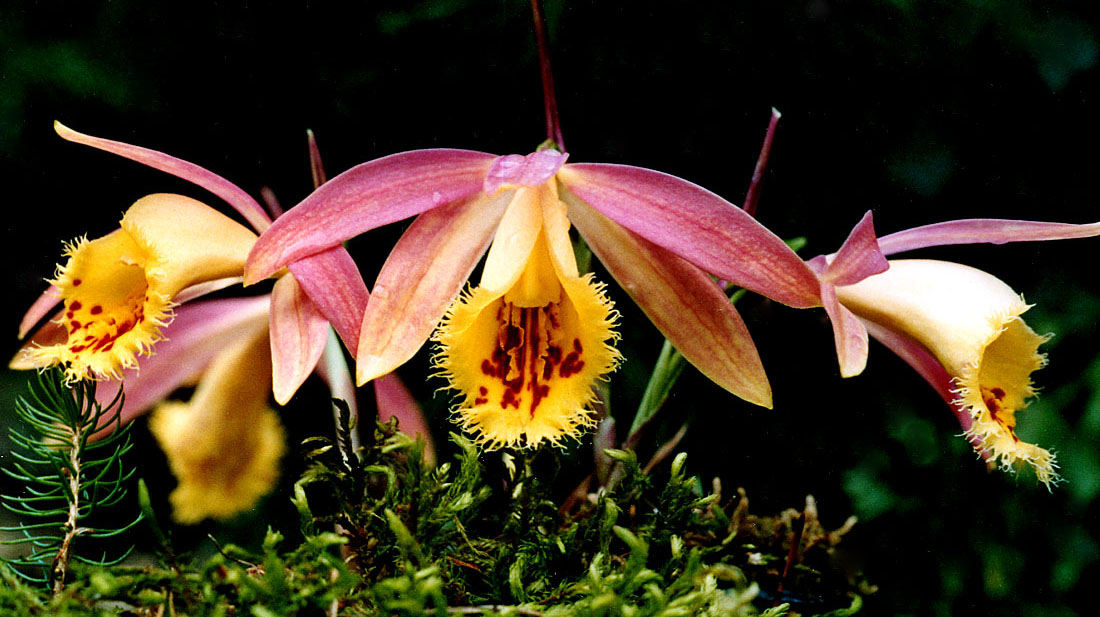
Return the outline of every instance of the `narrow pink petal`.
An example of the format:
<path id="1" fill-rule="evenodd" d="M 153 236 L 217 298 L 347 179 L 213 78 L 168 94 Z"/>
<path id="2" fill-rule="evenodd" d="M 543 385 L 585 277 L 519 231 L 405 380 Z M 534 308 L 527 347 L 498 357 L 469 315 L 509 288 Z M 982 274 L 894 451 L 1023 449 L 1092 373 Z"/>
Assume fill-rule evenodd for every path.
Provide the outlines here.
<path id="1" fill-rule="evenodd" d="M 361 384 L 388 373 L 408 360 L 420 349 L 440 320 L 487 248 L 507 206 L 507 199 L 481 197 L 473 200 L 456 202 L 421 214 L 402 236 L 383 266 L 376 282 L 373 297 L 364 314 L 356 356 L 357 382 Z"/>
<path id="2" fill-rule="evenodd" d="M 857 317 L 849 310 L 838 302 L 834 286 L 829 284 L 822 284 L 821 294 L 823 305 L 829 317 L 832 327 L 841 376 L 847 378 L 859 375 L 865 369 L 868 355 L 868 334 L 866 329 Z"/>
<path id="3" fill-rule="evenodd" d="M 278 219 L 253 247 L 245 273 L 246 284 L 254 284 L 291 262 L 341 243 L 346 240 L 374 228 L 410 217 L 432 208 L 461 199 L 481 190 L 487 172 L 495 156 L 490 154 L 461 150 L 435 149 L 400 153 L 358 165 L 321 186 L 297 206 Z"/>
<path id="4" fill-rule="evenodd" d="M 69 141 L 89 146 L 118 155 L 165 172 L 195 184 L 216 195 L 225 201 L 240 214 L 258 232 L 264 231 L 272 222 L 260 204 L 246 192 L 224 178 L 199 166 L 160 152 L 119 142 L 94 137 L 77 132 L 55 121 L 54 127 L 59 136 Z"/>
<path id="5" fill-rule="evenodd" d="M 22 319 L 19 325 L 18 337 L 20 340 L 24 338 L 28 332 L 44 318 L 52 312 L 54 308 L 61 300 L 59 287 L 51 285 L 31 306 Z"/>
<path id="6" fill-rule="evenodd" d="M 879 248 L 874 233 L 872 213 L 868 211 L 850 234 L 833 260 L 824 271 L 821 280 L 834 285 L 852 285 L 872 275 L 884 272 L 890 267 Z M 866 342 L 866 334 L 862 337 Z"/>
<path id="7" fill-rule="evenodd" d="M 243 280 L 241 276 L 236 276 L 207 281 L 185 288 L 173 298 L 173 302 L 177 304 L 182 304 L 236 284 L 240 284 Z"/>
<path id="8" fill-rule="evenodd" d="M 275 400 L 281 405 L 286 405 L 316 366 L 322 354 L 328 335 L 329 323 L 292 276 L 284 276 L 277 281 L 272 292 L 270 307 L 270 331 L 273 389 Z"/>
<path id="9" fill-rule="evenodd" d="M 357 349 L 364 310 L 369 302 L 369 293 L 355 262 L 341 245 L 290 263 L 289 269 L 299 284 L 324 316 L 336 330 L 348 350 Z"/>
<path id="10" fill-rule="evenodd" d="M 731 302 L 707 274 L 680 257 L 628 231 L 581 202 L 574 200 L 569 206 L 568 216 L 607 269 L 683 356 L 714 382 L 747 401 L 770 408 L 772 403 L 771 389 L 751 336 Z"/>
<path id="11" fill-rule="evenodd" d="M 793 307 L 804 308 L 820 306 L 818 279 L 805 263 L 779 238 L 738 207 L 701 187 L 676 177 L 650 170 L 626 166 L 602 164 L 572 164 L 563 167 L 557 176 L 568 190 L 562 190 L 562 197 L 567 203 L 577 198 L 632 232 L 684 258 L 713 275 Z"/>
<path id="12" fill-rule="evenodd" d="M 398 426 L 402 433 L 412 436 L 419 436 L 425 443 L 424 458 L 430 465 L 436 461 L 433 440 L 425 418 L 419 405 L 408 390 L 396 375 L 390 374 L 374 380 L 379 419 L 383 421 L 396 417 L 398 421 Z"/>
<path id="13" fill-rule="evenodd" d="M 264 327 L 268 319 L 270 296 L 263 296 L 212 300 L 187 304 L 177 308 L 175 318 L 162 332 L 166 339 L 157 343 L 153 354 L 140 359 L 138 369 L 122 371 L 126 397 L 122 417 L 123 423 L 127 423 L 153 406 L 181 386 L 194 383 L 216 355 L 243 334 L 247 335 L 259 327 Z M 97 390 L 97 400 L 108 401 L 117 393 L 119 381 L 102 381 Z"/>
<path id="14" fill-rule="evenodd" d="M 58 311 L 26 340 L 9 363 L 9 368 L 15 370 L 27 370 L 41 368 L 50 365 L 34 357 L 33 350 L 38 347 L 45 347 L 65 343 L 68 338 L 68 333 L 63 323 L 63 310 Z"/>
<path id="15" fill-rule="evenodd" d="M 486 194 L 492 195 L 502 188 L 515 188 L 521 186 L 539 186 L 552 179 L 568 158 L 568 154 L 551 149 L 546 149 L 527 155 L 507 155 L 496 158 L 490 167 L 484 180 L 483 189 Z"/>
<path id="16" fill-rule="evenodd" d="M 964 219 L 921 226 L 878 238 L 878 244 L 883 254 L 888 255 L 933 246 L 981 243 L 1002 244 L 1012 242 L 1053 240 L 1091 237 L 1100 235 L 1100 223 L 1082 224 L 994 219 Z"/>
<path id="17" fill-rule="evenodd" d="M 962 405 L 958 404 L 954 390 L 956 386 L 948 373 L 934 356 L 918 343 L 905 335 L 868 320 L 861 320 L 871 336 L 887 347 L 908 364 L 933 388 L 948 405 L 964 432 L 969 431 L 973 423 L 971 415 Z M 990 459 L 990 453 L 982 447 L 980 439 L 973 435 L 968 435 L 967 439 L 986 461 Z"/>

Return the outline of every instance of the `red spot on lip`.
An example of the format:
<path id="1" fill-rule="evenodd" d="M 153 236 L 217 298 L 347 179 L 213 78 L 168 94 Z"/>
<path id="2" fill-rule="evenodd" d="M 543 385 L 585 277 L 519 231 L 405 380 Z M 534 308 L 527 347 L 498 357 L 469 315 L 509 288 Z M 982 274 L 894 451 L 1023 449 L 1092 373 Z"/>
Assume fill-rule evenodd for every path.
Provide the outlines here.
<path id="1" fill-rule="evenodd" d="M 103 309 L 101 305 L 95 305 L 90 309 L 90 313 L 93 315 L 97 315 L 101 313 L 102 313 Z"/>
<path id="2" fill-rule="evenodd" d="M 512 406 L 516 409 L 519 409 L 522 399 L 515 396 L 514 392 L 510 389 L 505 391 L 500 404 L 502 409 L 506 409 L 508 406 Z"/>
<path id="3" fill-rule="evenodd" d="M 69 306 L 70 310 L 76 311 L 81 309 L 83 305 L 82 305 L 80 301 L 74 300 Z"/>
<path id="4" fill-rule="evenodd" d="M 80 279 L 74 279 L 72 282 L 72 284 L 75 288 L 75 286 L 79 286 L 82 284 L 82 280 Z"/>
<path id="5" fill-rule="evenodd" d="M 585 365 L 584 361 L 579 359 L 581 354 L 572 351 L 565 359 L 560 366 L 559 373 L 562 378 L 567 378 L 580 372 Z"/>
<path id="6" fill-rule="evenodd" d="M 73 320 L 69 323 L 71 331 L 76 331 L 82 328 L 82 324 L 79 321 Z"/>
<path id="7" fill-rule="evenodd" d="M 477 405 L 482 405 L 487 403 L 489 399 L 485 398 L 479 397 L 475 399 L 474 404 Z"/>
<path id="8" fill-rule="evenodd" d="M 488 391 L 488 390 L 485 386 L 481 386 L 480 388 L 479 386 L 479 393 L 483 396 L 487 395 Z"/>

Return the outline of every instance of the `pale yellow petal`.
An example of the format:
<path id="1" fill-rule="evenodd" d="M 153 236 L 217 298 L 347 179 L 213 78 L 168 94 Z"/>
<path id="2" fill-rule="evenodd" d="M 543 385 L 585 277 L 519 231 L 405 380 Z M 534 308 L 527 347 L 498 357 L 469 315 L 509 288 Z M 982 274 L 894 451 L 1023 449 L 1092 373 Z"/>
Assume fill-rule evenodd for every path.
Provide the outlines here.
<path id="1" fill-rule="evenodd" d="M 498 227 L 488 253 L 479 286 L 501 295 L 515 284 L 528 260 L 542 227 L 542 221 L 538 198 L 538 189 L 525 187 L 516 190 Z"/>

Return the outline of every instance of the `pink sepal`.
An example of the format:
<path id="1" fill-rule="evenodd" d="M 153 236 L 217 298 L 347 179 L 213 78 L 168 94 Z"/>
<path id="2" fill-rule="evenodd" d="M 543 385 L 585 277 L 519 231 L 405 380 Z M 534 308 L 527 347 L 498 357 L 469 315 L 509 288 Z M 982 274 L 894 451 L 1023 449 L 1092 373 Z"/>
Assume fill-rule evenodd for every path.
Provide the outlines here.
<path id="1" fill-rule="evenodd" d="M 502 188 L 508 188 L 522 186 L 538 186 L 544 184 L 552 178 L 566 162 L 569 154 L 550 149 L 535 152 L 526 156 L 513 154 L 499 157 L 493 161 L 484 180 L 483 189 L 487 195 L 492 195 Z"/>
<path id="2" fill-rule="evenodd" d="M 174 304 L 182 304 L 193 300 L 203 296 L 242 282 L 242 277 L 238 276 L 234 277 L 229 277 L 207 281 L 188 287 L 179 292 L 172 300 Z"/>
<path id="3" fill-rule="evenodd" d="M 859 318 L 837 300 L 834 285 L 823 283 L 821 287 L 822 303 L 829 317 L 832 327 L 841 376 L 847 378 L 859 375 L 865 369 L 868 355 L 868 333 Z"/>
<path id="4" fill-rule="evenodd" d="M 734 306 L 709 276 L 685 260 L 619 226 L 582 202 L 572 199 L 567 201 L 569 217 L 605 267 L 684 357 L 715 383 L 749 402 L 770 408 L 772 404 L 771 388 L 752 339 Z"/>
<path id="5" fill-rule="evenodd" d="M 153 355 L 140 357 L 138 369 L 123 370 L 126 397 L 122 415 L 122 423 L 128 423 L 180 387 L 195 382 L 217 354 L 227 346 L 227 341 L 240 335 L 241 330 L 252 326 L 257 327 L 268 319 L 270 296 L 212 300 L 192 303 L 178 307 L 174 319 L 162 332 L 165 338 L 157 344 Z M 119 381 L 102 381 L 97 389 L 97 399 L 103 402 L 110 401 L 117 392 Z"/>
<path id="6" fill-rule="evenodd" d="M 350 351 L 357 348 L 363 315 L 369 300 L 368 290 L 360 272 L 353 259 L 341 245 L 304 258 L 289 265 L 289 269 L 299 284 L 324 316 L 333 326 L 344 344 Z"/>
<path id="7" fill-rule="evenodd" d="M 270 341 L 272 364 L 272 384 L 275 401 L 285 406 L 317 365 L 325 346 L 328 335 L 329 323 L 292 276 L 284 276 L 277 281 L 272 292 L 270 306 Z"/>
<path id="8" fill-rule="evenodd" d="M 818 278 L 811 269 L 779 238 L 738 207 L 701 187 L 676 177 L 647 169 L 617 165 L 584 163 L 564 166 L 557 176 L 562 184 L 579 199 L 612 220 L 647 240 L 680 256 L 711 274 L 793 307 L 804 308 L 820 306 Z"/>
<path id="9" fill-rule="evenodd" d="M 413 216 L 429 209 L 464 198 L 481 190 L 486 173 L 495 156 L 490 154 L 463 150 L 435 149 L 400 153 L 358 165 L 327 182 L 273 223 L 270 229 L 262 235 L 251 251 L 245 273 L 245 284 L 250 285 L 266 278 L 287 264 L 339 244 L 348 239 L 372 229 Z"/>
<path id="10" fill-rule="evenodd" d="M 55 306 L 61 301 L 60 289 L 52 284 L 48 289 L 39 296 L 24 315 L 19 325 L 18 338 L 23 339 L 30 330 L 52 312 Z"/>
<path id="11" fill-rule="evenodd" d="M 396 417 L 398 421 L 398 428 L 407 435 L 419 437 L 425 441 L 424 458 L 427 463 L 434 464 L 436 459 L 433 440 L 427 422 L 419 405 L 415 399 L 396 375 L 388 374 L 374 380 L 375 390 L 379 419 L 383 421 Z M 370 431 L 370 426 L 365 429 Z"/>
<path id="12" fill-rule="evenodd" d="M 1100 235 L 1100 223 L 1080 224 L 996 219 L 965 219 L 922 226 L 887 235 L 878 239 L 878 244 L 883 254 L 888 255 L 933 246 L 982 243 L 1002 244 L 1011 242 L 1052 240 L 1082 238 Z"/>
<path id="13" fill-rule="evenodd" d="M 225 201 L 248 221 L 257 232 L 262 232 L 271 224 L 271 220 L 258 202 L 239 187 L 222 177 L 199 166 L 157 151 L 115 141 L 94 137 L 77 132 L 55 121 L 54 127 L 59 136 L 69 141 L 89 146 L 118 155 L 178 177 L 202 187 Z"/>
<path id="14" fill-rule="evenodd" d="M 63 320 L 64 309 L 58 311 L 47 321 L 34 331 L 30 338 L 26 340 L 9 363 L 9 368 L 15 370 L 26 370 L 42 368 L 50 364 L 34 356 L 33 352 L 34 348 L 63 344 L 68 340 L 68 333 Z"/>
<path id="15" fill-rule="evenodd" d="M 870 276 L 884 272 L 889 268 L 889 264 L 878 246 L 874 232 L 872 212 L 868 211 L 850 234 L 840 249 L 821 275 L 822 282 L 839 286 L 852 285 Z M 863 334 L 864 346 L 866 346 L 866 334 Z"/>
<path id="16" fill-rule="evenodd" d="M 361 384 L 392 371 L 412 357 L 428 338 L 485 252 L 509 202 L 503 198 L 480 197 L 454 203 L 421 214 L 405 232 L 388 257 L 377 278 L 373 297 L 364 314 L 356 353 L 357 383 Z"/>
<path id="17" fill-rule="evenodd" d="M 863 318 L 863 323 L 870 335 L 888 348 L 909 365 L 936 391 L 949 407 L 959 423 L 967 439 L 986 461 L 991 460 L 991 453 L 983 447 L 980 439 L 969 432 L 973 424 L 973 419 L 968 410 L 959 403 L 957 397 L 953 391 L 955 387 L 953 380 L 936 358 L 917 342 L 902 334 Z"/>

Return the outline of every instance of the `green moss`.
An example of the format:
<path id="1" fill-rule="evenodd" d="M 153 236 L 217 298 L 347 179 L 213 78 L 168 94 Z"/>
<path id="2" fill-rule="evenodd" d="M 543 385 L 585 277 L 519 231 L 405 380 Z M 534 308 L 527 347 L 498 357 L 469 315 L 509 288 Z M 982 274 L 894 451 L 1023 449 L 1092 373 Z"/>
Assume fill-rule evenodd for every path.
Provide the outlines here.
<path id="1" fill-rule="evenodd" d="M 686 455 L 676 456 L 666 477 L 645 474 L 631 451 L 607 452 L 620 468 L 615 483 L 563 505 L 533 470 L 532 453 L 481 453 L 461 435 L 451 436 L 457 450 L 453 461 L 431 468 L 423 460 L 423 444 L 397 432 L 394 423 L 380 424 L 358 453 L 350 451 L 346 421 L 335 439 L 308 439 L 307 469 L 295 487 L 293 500 L 301 519 L 303 540 L 295 547 L 270 528 L 259 555 L 225 545 L 210 559 L 188 563 L 166 552 L 165 564 L 145 567 L 77 567 L 64 596 L 48 601 L 40 590 L 14 582 L 0 590 L 0 607 L 20 607 L 15 615 L 177 614 L 195 616 L 344 615 L 351 616 L 396 615 L 637 616 L 853 614 L 860 607 L 856 585 L 832 563 L 831 550 L 843 532 L 826 532 L 820 525 L 811 499 L 804 509 L 770 517 L 751 516 L 744 493 L 724 504 L 718 485 L 705 494 L 698 479 L 686 473 Z M 798 545 L 786 576 L 784 572 L 792 540 Z"/>

